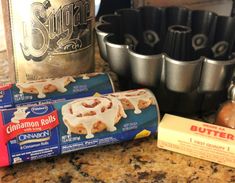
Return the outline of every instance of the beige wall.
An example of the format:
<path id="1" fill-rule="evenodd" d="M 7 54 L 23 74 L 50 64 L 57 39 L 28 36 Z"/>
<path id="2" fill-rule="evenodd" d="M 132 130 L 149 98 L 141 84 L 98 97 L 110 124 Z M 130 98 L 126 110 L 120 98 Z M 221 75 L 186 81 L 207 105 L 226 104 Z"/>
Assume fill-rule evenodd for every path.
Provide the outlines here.
<path id="1" fill-rule="evenodd" d="M 0 3 L 0 51 L 5 49 L 6 48 L 5 43 L 4 29 L 3 24 L 2 9 L 1 0 Z"/>

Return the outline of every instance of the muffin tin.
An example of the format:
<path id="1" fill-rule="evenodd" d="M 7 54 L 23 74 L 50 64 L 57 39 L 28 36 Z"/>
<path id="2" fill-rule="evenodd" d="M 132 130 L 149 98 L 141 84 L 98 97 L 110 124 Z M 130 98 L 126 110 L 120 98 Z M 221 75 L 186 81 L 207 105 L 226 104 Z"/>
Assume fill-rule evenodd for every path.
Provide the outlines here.
<path id="1" fill-rule="evenodd" d="M 161 8 L 148 6 L 135 9 L 122 9 L 118 10 L 113 14 L 104 15 L 100 17 L 99 22 L 96 27 L 97 38 L 102 58 L 108 62 L 111 68 L 121 78 L 125 80 L 121 83 L 127 83 L 131 78 L 131 82 L 141 86 L 151 88 L 158 93 L 156 96 L 162 98 L 161 94 L 169 96 L 172 95 L 172 100 L 168 101 L 178 100 L 178 94 L 182 100 L 188 100 L 187 97 L 192 95 L 194 100 L 198 100 L 198 97 L 203 98 L 195 111 L 200 111 L 206 96 L 200 97 L 202 95 L 212 95 L 225 91 L 229 84 L 233 75 L 235 66 L 235 59 L 233 55 L 235 35 L 235 18 L 232 17 L 220 16 L 212 12 L 199 10 L 191 10 L 180 7 L 173 7 Z M 127 89 L 134 88 L 129 83 Z M 188 105 L 182 105 L 182 110 Z M 170 112 L 167 108 L 165 111 Z"/>

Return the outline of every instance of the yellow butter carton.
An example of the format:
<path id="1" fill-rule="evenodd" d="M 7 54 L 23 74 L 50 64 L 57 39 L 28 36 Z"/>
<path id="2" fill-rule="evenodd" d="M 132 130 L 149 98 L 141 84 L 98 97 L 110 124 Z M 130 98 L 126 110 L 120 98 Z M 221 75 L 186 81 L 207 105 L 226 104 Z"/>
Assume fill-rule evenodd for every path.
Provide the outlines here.
<path id="1" fill-rule="evenodd" d="M 161 148 L 191 156 L 202 159 L 214 162 L 228 166 L 235 167 L 235 130 L 219 126 L 198 121 L 176 116 L 172 115 L 166 114 L 163 118 L 159 126 L 158 131 L 158 147 Z"/>

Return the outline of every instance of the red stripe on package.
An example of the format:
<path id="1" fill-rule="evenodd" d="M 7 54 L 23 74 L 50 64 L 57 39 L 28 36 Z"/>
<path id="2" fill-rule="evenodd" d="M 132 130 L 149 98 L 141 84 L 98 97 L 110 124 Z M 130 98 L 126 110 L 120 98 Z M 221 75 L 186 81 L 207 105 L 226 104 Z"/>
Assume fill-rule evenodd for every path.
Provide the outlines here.
<path id="1" fill-rule="evenodd" d="M 11 88 L 12 88 L 12 84 L 7 84 L 9 85 L 0 85 L 0 90 L 2 91 L 7 90 Z"/>
<path id="2" fill-rule="evenodd" d="M 7 146 L 5 142 L 5 139 L 3 138 L 4 126 L 3 121 L 2 114 L 0 111 L 0 138 L 1 136 L 0 141 L 0 145 L 1 153 L 0 164 L 1 166 L 5 166 L 9 165 L 9 159 Z"/>

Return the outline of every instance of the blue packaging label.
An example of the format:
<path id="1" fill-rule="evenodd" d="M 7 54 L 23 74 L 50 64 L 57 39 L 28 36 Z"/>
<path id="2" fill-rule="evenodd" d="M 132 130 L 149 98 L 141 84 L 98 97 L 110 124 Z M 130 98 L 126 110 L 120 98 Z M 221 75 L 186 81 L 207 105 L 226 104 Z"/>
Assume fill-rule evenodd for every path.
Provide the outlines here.
<path id="1" fill-rule="evenodd" d="M 134 91 L 122 92 L 99 97 L 91 97 L 77 100 L 70 102 L 66 102 L 55 104 L 55 108 L 59 111 L 59 118 L 62 122 L 59 127 L 60 131 L 61 149 L 62 153 L 76 151 L 81 149 L 110 144 L 142 137 L 156 133 L 157 127 L 157 123 L 159 116 L 156 102 L 153 95 L 147 90 L 136 90 Z"/>
<path id="2" fill-rule="evenodd" d="M 9 155 L 9 160 L 10 164 L 19 163 L 25 161 L 29 161 L 42 158 L 54 156 L 60 154 L 59 135 L 58 127 L 59 123 L 57 112 L 52 105 L 40 105 L 42 106 L 24 107 L 19 107 L 16 109 L 4 111 L 1 116 L 3 123 L 5 142 L 7 143 L 7 147 Z"/>
<path id="3" fill-rule="evenodd" d="M 44 105 L 28 106 L 22 106 L 15 109 L 11 109 L 0 112 L 0 166 L 5 166 L 12 164 L 44 158 L 88 148 L 106 145 L 139 138 L 147 137 L 156 133 L 159 120 L 159 112 L 157 102 L 154 96 L 149 90 L 142 89 L 118 93 L 90 97 Z"/>
<path id="4" fill-rule="evenodd" d="M 0 109 L 9 108 L 14 106 L 14 103 L 12 93 L 12 85 L 7 85 L 3 86 L 0 86 Z"/>
<path id="5" fill-rule="evenodd" d="M 48 103 L 71 99 L 84 97 L 91 96 L 97 93 L 101 94 L 112 93 L 114 90 L 110 78 L 108 74 L 102 73 L 91 73 L 89 74 L 85 74 L 78 77 L 67 76 L 59 78 L 39 80 L 20 83 L 13 85 L 9 88 L 4 90 L 0 88 L 0 93 L 3 93 L 0 96 L 0 108 L 7 108 L 15 106 L 30 105 L 34 105 L 48 104 Z"/>

